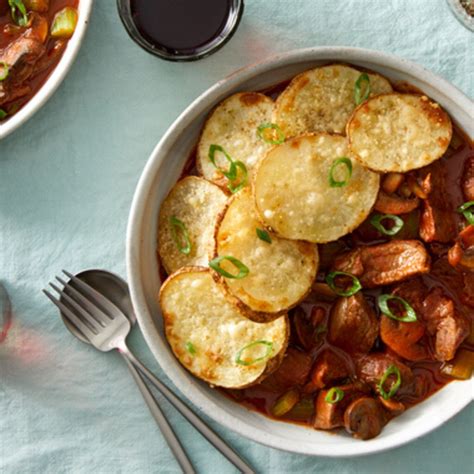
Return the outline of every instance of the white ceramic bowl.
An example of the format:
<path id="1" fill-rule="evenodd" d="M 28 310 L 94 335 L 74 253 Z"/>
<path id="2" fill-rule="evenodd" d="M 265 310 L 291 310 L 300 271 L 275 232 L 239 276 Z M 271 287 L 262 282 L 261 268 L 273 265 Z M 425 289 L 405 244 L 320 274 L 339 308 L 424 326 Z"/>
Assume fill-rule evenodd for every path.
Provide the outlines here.
<path id="1" fill-rule="evenodd" d="M 474 134 L 472 117 L 473 103 L 450 83 L 414 63 L 384 53 L 361 49 L 338 47 L 325 47 L 293 51 L 240 70 L 219 82 L 196 99 L 176 120 L 154 150 L 144 170 L 135 193 L 128 225 L 127 246 L 128 277 L 133 303 L 141 329 L 151 350 L 165 372 L 182 393 L 209 416 L 226 427 L 254 441 L 280 449 L 305 454 L 341 457 L 372 453 L 402 445 L 435 429 L 457 413 L 473 399 L 474 380 L 451 383 L 429 399 L 389 423 L 377 438 L 365 442 L 356 440 L 344 434 L 334 435 L 282 422 L 274 421 L 240 406 L 188 373 L 174 357 L 165 339 L 157 299 L 160 283 L 156 258 L 156 238 L 157 216 L 161 202 L 180 175 L 183 166 L 197 140 L 206 115 L 221 100 L 237 91 L 260 90 L 290 78 L 300 72 L 323 63 L 334 62 L 346 62 L 379 72 L 394 81 L 406 81 L 422 90 L 445 108 L 451 116 L 472 138 Z"/>
<path id="2" fill-rule="evenodd" d="M 78 11 L 78 22 L 74 33 L 72 37 L 68 42 L 67 46 L 59 62 L 51 73 L 44 84 L 22 109 L 0 125 L 0 140 L 4 138 L 18 128 L 35 114 L 47 101 L 53 94 L 59 86 L 69 71 L 74 61 L 82 43 L 88 24 L 94 0 L 79 0 Z"/>

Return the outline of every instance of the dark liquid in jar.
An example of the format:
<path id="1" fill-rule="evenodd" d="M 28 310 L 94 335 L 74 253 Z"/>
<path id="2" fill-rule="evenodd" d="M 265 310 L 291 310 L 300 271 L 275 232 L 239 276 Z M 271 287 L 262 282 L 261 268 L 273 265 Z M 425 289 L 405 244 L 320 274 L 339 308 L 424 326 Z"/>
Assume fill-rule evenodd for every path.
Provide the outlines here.
<path id="1" fill-rule="evenodd" d="M 225 27 L 231 6 L 229 0 L 131 0 L 131 8 L 133 19 L 138 29 L 145 39 L 155 45 L 183 53 L 191 53 L 195 50 L 207 44 L 217 37 Z"/>

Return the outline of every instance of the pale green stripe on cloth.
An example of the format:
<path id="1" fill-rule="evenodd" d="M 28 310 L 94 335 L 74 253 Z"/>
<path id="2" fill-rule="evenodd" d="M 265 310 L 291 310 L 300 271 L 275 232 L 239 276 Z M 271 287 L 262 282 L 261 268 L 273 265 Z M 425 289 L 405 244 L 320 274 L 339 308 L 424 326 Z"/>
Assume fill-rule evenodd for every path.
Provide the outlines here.
<path id="1" fill-rule="evenodd" d="M 125 275 L 124 242 L 128 213 L 134 189 L 149 154 L 175 117 L 201 92 L 231 71 L 272 54 L 296 48 L 325 45 L 350 45 L 383 50 L 417 62 L 451 81 L 469 96 L 474 97 L 473 34 L 460 25 L 443 0 L 247 0 L 243 22 L 231 42 L 215 55 L 194 64 L 177 64 L 160 61 L 139 49 L 127 36 L 117 16 L 114 0 L 96 0 L 87 38 L 69 77 L 46 106 L 24 128 L 0 143 L 0 278 L 12 297 L 16 322 L 5 344 L 0 344 L 0 474 L 32 473 L 178 473 L 178 468 L 147 410 L 122 361 L 113 355 L 101 355 L 75 340 L 67 333 L 52 306 L 39 291 L 62 267 L 75 271 L 90 267 L 103 267 Z M 255 444 L 211 422 L 214 427 L 262 473 L 454 473 L 459 474 L 473 472 L 474 412 L 472 405 L 439 430 L 407 446 L 370 457 L 342 460 L 291 455 Z M 220 474 L 235 471 L 174 412 L 166 410 L 200 472 Z M 161 373 L 138 331 L 132 336 L 133 347 L 157 373 Z"/>

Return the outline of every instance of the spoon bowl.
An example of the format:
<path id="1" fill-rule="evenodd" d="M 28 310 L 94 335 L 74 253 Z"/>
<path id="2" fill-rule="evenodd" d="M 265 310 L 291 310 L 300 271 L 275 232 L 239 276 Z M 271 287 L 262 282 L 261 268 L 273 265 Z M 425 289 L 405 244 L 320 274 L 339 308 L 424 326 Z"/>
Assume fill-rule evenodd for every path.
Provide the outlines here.
<path id="1" fill-rule="evenodd" d="M 74 276 L 93 288 L 115 304 L 130 322 L 132 328 L 136 321 L 135 314 L 132 307 L 130 295 L 127 283 L 119 276 L 111 272 L 98 269 L 89 269 L 80 272 Z M 84 343 L 90 344 L 89 340 L 85 337 L 81 331 L 75 327 L 61 311 L 61 317 L 64 323 L 70 332 Z M 70 296 L 72 292 L 70 288 L 78 290 L 77 284 L 70 279 L 64 289 L 64 293 Z M 65 303 L 63 294 L 60 298 L 61 303 Z"/>

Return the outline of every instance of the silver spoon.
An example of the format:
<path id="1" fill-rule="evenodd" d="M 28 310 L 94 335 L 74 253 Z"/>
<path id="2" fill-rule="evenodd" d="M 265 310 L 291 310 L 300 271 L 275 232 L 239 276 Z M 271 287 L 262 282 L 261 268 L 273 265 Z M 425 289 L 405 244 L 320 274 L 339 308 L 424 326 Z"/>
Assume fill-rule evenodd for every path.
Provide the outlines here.
<path id="1" fill-rule="evenodd" d="M 89 338 L 97 349 L 104 350 L 117 349 L 126 360 L 129 368 L 136 367 L 162 394 L 205 438 L 243 473 L 254 473 L 253 469 L 185 404 L 132 354 L 125 343 L 126 338 L 135 322 L 135 318 L 126 282 L 115 274 L 101 270 L 88 270 L 79 274 L 75 277 L 67 272 L 63 272 L 71 279 L 66 283 L 60 278 L 56 278 L 65 287 L 61 290 L 51 283 L 51 285 L 60 295 L 60 301 L 48 292 L 43 290 L 53 303 L 60 308 L 64 322 L 71 332 L 83 341 L 89 343 Z M 181 446 L 165 419 L 165 435 L 178 461 L 185 472 L 194 472 Z M 140 373 L 135 372 L 134 376 L 156 420 L 163 416 L 142 378 Z M 155 416 L 158 409 L 159 415 Z"/>
<path id="2" fill-rule="evenodd" d="M 136 321 L 136 318 L 131 303 L 128 287 L 125 281 L 118 276 L 109 272 L 98 270 L 87 270 L 76 275 L 77 278 L 86 283 L 114 303 L 122 312 L 129 321 L 131 328 Z M 185 473 L 196 473 L 180 442 L 162 411 L 157 401 L 148 388 L 143 377 L 137 369 L 123 353 L 119 351 L 124 358 L 131 373 L 141 392 L 167 443 L 179 464 Z M 90 344 L 89 340 L 83 334 L 61 311 L 61 316 L 64 323 L 71 333 L 85 343 Z M 68 305 L 67 297 L 74 297 L 74 290 L 78 290 L 77 285 L 73 281 L 69 281 L 60 294 L 60 303 Z"/>

